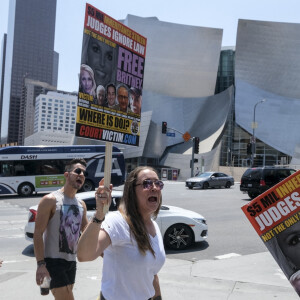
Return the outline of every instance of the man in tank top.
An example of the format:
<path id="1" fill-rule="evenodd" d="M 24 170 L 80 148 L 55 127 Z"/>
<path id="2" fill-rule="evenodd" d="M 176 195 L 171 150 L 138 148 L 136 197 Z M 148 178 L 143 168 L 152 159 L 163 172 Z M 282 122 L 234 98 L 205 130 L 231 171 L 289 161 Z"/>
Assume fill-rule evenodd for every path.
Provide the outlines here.
<path id="1" fill-rule="evenodd" d="M 43 281 L 44 277 L 51 277 L 50 289 L 55 299 L 73 300 L 73 286 L 75 282 L 76 268 L 77 245 L 80 234 L 84 229 L 88 222 L 86 212 L 86 206 L 84 202 L 76 198 L 76 193 L 84 184 L 86 172 L 86 162 L 82 159 L 73 159 L 65 168 L 64 176 L 65 180 L 64 186 L 60 189 L 44 196 L 39 203 L 35 225 L 34 238 L 34 249 L 37 262 L 36 282 L 39 286 Z"/>

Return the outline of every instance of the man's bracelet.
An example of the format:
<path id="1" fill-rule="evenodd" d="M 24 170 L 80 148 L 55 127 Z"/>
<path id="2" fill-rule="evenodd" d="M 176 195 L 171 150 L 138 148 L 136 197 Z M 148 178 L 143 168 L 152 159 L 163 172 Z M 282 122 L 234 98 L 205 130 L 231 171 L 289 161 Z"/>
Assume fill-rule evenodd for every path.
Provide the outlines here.
<path id="1" fill-rule="evenodd" d="M 154 298 L 152 299 L 155 300 L 162 300 L 162 298 L 159 294 L 159 296 L 157 296 Z"/>
<path id="2" fill-rule="evenodd" d="M 37 265 L 38 267 L 43 265 L 47 265 L 46 264 L 45 260 L 39 260 L 38 262 L 37 260 Z"/>
<path id="3" fill-rule="evenodd" d="M 101 220 L 97 218 L 94 216 L 92 220 L 93 223 L 100 224 L 105 220 L 105 217 Z"/>

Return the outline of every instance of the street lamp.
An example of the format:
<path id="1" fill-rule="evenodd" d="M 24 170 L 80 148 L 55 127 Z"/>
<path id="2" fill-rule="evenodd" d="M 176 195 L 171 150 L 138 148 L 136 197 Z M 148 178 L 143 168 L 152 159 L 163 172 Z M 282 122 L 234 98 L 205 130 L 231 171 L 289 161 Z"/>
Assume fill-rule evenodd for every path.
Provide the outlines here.
<path id="1" fill-rule="evenodd" d="M 255 135 L 255 128 L 257 128 L 257 123 L 255 121 L 255 114 L 257 105 L 266 101 L 266 99 L 263 99 L 259 101 L 254 105 L 253 120 L 252 124 L 253 134 L 252 139 L 251 143 L 252 141 L 252 146 L 251 161 L 251 165 L 253 168 L 254 164 L 254 158 L 256 155 L 256 151 L 255 142 L 256 144 Z"/>

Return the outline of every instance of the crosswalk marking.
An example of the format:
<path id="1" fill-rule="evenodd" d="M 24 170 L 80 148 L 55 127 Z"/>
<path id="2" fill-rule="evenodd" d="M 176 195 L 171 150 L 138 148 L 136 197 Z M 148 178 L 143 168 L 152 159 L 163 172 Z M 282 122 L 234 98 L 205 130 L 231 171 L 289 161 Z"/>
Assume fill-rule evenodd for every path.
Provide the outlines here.
<path id="1" fill-rule="evenodd" d="M 215 258 L 219 260 L 224 259 L 232 258 L 233 257 L 238 257 L 242 255 L 235 253 L 230 253 L 228 254 L 221 255 L 219 256 L 215 256 Z"/>
<path id="2" fill-rule="evenodd" d="M 0 201 L 0 238 L 4 243 L 4 240 L 19 239 L 25 239 L 24 228 L 28 220 L 28 211 L 24 208 L 20 207 L 16 205 Z M 13 214 L 13 219 L 12 217 Z"/>
<path id="3" fill-rule="evenodd" d="M 0 236 L 0 239 L 5 239 L 3 238 L 10 239 L 25 238 L 24 235 L 25 234 L 18 234 L 14 235 L 10 235 L 6 236 L 4 235 Z"/>
<path id="4" fill-rule="evenodd" d="M 3 264 L 18 263 L 22 262 L 26 262 L 34 260 L 35 258 L 31 259 L 21 260 L 13 260 L 9 261 L 5 260 L 4 259 Z"/>

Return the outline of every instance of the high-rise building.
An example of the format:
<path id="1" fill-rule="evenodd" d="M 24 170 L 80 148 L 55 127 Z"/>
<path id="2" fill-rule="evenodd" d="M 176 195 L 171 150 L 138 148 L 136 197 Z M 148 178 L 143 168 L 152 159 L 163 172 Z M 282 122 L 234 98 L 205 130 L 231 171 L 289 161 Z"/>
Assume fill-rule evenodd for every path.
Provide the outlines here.
<path id="1" fill-rule="evenodd" d="M 6 52 L 6 48 L 7 34 L 4 34 L 2 41 L 1 49 L 0 66 L 0 72 L 1 70 L 0 77 L 1 75 L 0 80 L 0 139 L 1 137 L 1 122 L 2 110 L 3 92 L 4 80 L 5 62 Z"/>
<path id="2" fill-rule="evenodd" d="M 40 94 L 36 99 L 35 111 L 34 126 L 34 133 L 45 131 L 58 132 L 63 132 L 68 133 L 75 134 L 76 111 L 77 107 L 77 94 L 64 93 L 60 92 L 55 92 L 49 91 L 46 95 Z"/>
<path id="3" fill-rule="evenodd" d="M 24 139 L 34 133 L 34 124 L 35 114 L 36 98 L 41 94 L 45 94 L 49 91 L 56 91 L 56 88 L 52 86 L 47 83 L 42 82 L 26 78 L 25 78 L 22 95 L 20 107 L 19 121 L 19 125 L 18 144 L 20 145 L 24 145 Z"/>
<path id="4" fill-rule="evenodd" d="M 41 94 L 35 99 L 34 120 L 34 133 L 24 138 L 24 145 L 28 146 L 37 145 L 70 145 L 74 143 L 76 114 L 78 97 L 77 93 L 70 93 L 62 91 L 49 91 L 45 94 Z M 82 144 L 86 144 L 86 142 Z"/>
<path id="5" fill-rule="evenodd" d="M 54 52 L 55 23 L 56 15 L 56 0 L 11 0 L 9 8 L 8 28 L 7 39 L 5 47 L 1 52 L 6 54 L 3 58 L 2 66 L 5 65 L 4 73 L 4 77 L 1 82 L 0 92 L 2 108 L 1 121 L 1 143 L 10 143 L 18 141 L 21 101 L 25 78 L 28 78 L 47 83 L 55 87 L 57 86 L 58 58 L 58 54 Z"/>

